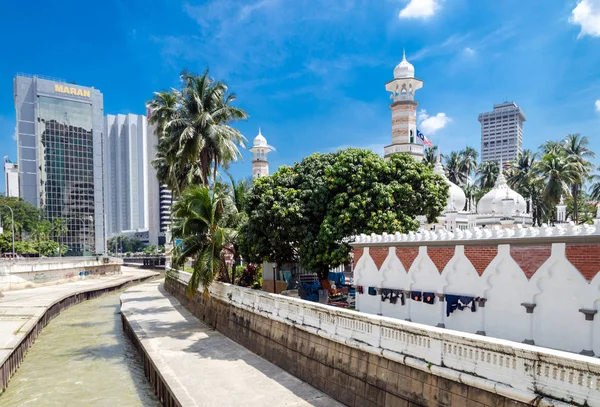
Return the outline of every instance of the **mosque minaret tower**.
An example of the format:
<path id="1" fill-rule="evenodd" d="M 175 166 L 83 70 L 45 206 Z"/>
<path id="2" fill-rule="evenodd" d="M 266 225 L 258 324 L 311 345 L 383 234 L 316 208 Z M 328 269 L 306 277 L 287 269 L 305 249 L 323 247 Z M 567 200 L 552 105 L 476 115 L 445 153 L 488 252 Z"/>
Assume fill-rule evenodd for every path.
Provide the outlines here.
<path id="1" fill-rule="evenodd" d="M 274 150 L 274 148 L 267 144 L 267 140 L 265 138 L 262 134 L 259 127 L 258 135 L 254 138 L 253 142 L 253 146 L 249 150 L 253 153 L 252 164 L 252 171 L 253 179 L 269 175 L 269 170 L 267 156 L 268 153 Z"/>
<path id="2" fill-rule="evenodd" d="M 417 142 L 416 116 L 418 103 L 414 99 L 415 91 L 423 87 L 423 81 L 414 77 L 414 67 L 406 59 L 405 53 L 403 53 L 402 61 L 394 68 L 394 79 L 386 84 L 386 90 L 392 93 L 390 97 L 393 101 L 390 106 L 392 114 L 392 143 L 384 148 L 384 155 L 387 159 L 391 153 L 407 153 L 418 160 L 422 160 L 424 153 L 424 146 Z"/>

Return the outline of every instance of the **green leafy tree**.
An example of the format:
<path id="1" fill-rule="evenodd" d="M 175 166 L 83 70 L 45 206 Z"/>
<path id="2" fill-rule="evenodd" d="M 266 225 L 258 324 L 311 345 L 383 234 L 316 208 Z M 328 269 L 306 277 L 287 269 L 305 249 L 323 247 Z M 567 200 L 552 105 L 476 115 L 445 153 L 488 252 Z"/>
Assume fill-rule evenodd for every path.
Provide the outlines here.
<path id="1" fill-rule="evenodd" d="M 476 170 L 478 166 L 477 161 L 479 154 L 477 150 L 472 147 L 468 146 L 459 153 L 460 159 L 460 169 L 466 182 L 470 178 L 471 174 Z"/>
<path id="2" fill-rule="evenodd" d="M 464 171 L 463 168 L 462 158 L 460 152 L 453 151 L 446 157 L 445 164 L 445 168 L 448 179 L 452 182 L 458 185 L 462 185 L 467 179 L 467 175 Z"/>
<path id="3" fill-rule="evenodd" d="M 542 192 L 542 197 L 547 204 L 553 209 L 559 201 L 561 196 L 567 197 L 570 196 L 570 186 L 577 181 L 578 173 L 577 164 L 572 161 L 569 157 L 564 154 L 558 153 L 547 153 L 535 164 L 535 170 L 537 175 L 544 185 Z"/>
<path id="4" fill-rule="evenodd" d="M 423 163 L 429 165 L 432 169 L 437 161 L 438 153 L 439 149 L 438 146 L 433 146 L 431 147 L 427 147 L 424 152 Z M 440 158 L 444 159 L 444 155 L 440 154 Z"/>
<path id="5" fill-rule="evenodd" d="M 226 216 L 224 209 L 230 207 L 222 202 L 230 197 L 212 191 L 205 186 L 190 187 L 183 192 L 180 200 L 173 205 L 173 224 L 172 231 L 174 239 L 182 239 L 181 243 L 174 248 L 173 255 L 173 266 L 178 267 L 183 267 L 188 259 L 192 260 L 192 276 L 188 285 L 188 294 L 192 295 L 201 284 L 206 291 L 223 267 L 224 261 L 223 254 L 227 244 L 235 238 L 237 231 L 223 226 L 223 222 Z"/>
<path id="6" fill-rule="evenodd" d="M 582 189 L 589 177 L 594 167 L 588 159 L 596 157 L 589 147 L 589 141 L 586 137 L 579 134 L 569 134 L 564 142 L 564 151 L 575 168 L 573 180 L 570 186 L 570 190 L 574 205 L 572 215 L 575 222 L 579 224 L 579 196 Z"/>
<path id="7" fill-rule="evenodd" d="M 331 268 L 348 262 L 350 249 L 348 238 L 362 233 L 405 232 L 418 229 L 419 223 L 414 217 L 423 215 L 433 222 L 445 207 L 448 187 L 441 177 L 435 174 L 427 164 L 417 162 L 408 155 L 392 155 L 387 162 L 369 150 L 347 149 L 328 154 L 314 154 L 291 167 L 282 167 L 273 176 L 257 179 L 248 199 L 247 212 L 249 217 L 246 228 L 241 231 L 243 241 L 249 243 L 245 251 L 248 255 L 267 259 L 279 264 L 298 259 L 305 268 L 316 271 L 323 279 Z"/>

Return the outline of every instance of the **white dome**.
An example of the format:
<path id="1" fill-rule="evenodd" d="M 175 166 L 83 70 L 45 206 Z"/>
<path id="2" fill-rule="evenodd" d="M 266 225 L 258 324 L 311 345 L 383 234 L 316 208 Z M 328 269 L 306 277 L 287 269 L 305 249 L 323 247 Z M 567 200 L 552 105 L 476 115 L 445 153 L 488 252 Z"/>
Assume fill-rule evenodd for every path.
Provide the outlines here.
<path id="1" fill-rule="evenodd" d="M 253 146 L 256 147 L 267 147 L 267 141 L 265 137 L 261 134 L 261 130 L 259 129 L 258 135 L 254 138 L 253 142 Z"/>
<path id="2" fill-rule="evenodd" d="M 414 78 L 415 69 L 413 65 L 409 63 L 406 59 L 405 53 L 403 51 L 403 57 L 401 62 L 395 67 L 394 72 L 394 78 L 397 79 L 410 78 Z"/>
<path id="3" fill-rule="evenodd" d="M 457 185 L 451 182 L 447 177 L 441 163 L 440 163 L 439 158 L 435 165 L 434 170 L 435 173 L 443 177 L 446 182 L 449 186 L 449 196 L 446 207 L 444 210 L 444 213 L 457 211 L 461 211 L 464 209 L 466 202 L 466 196 L 463 190 Z"/>
<path id="4" fill-rule="evenodd" d="M 493 188 L 478 201 L 477 208 L 478 214 L 492 214 L 503 215 L 503 200 L 508 199 L 512 199 L 515 204 L 515 212 L 517 211 L 522 215 L 526 213 L 527 207 L 525 199 L 518 193 L 509 187 L 503 174 L 500 172 Z"/>

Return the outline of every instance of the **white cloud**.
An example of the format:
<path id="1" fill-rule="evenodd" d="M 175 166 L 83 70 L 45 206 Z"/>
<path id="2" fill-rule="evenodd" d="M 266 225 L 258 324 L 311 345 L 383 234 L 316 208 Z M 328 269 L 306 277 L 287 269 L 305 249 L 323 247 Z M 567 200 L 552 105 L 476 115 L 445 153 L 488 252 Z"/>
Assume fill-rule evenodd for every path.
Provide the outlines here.
<path id="1" fill-rule="evenodd" d="M 401 10 L 399 14 L 399 18 L 420 18 L 424 19 L 428 18 L 432 16 L 440 9 L 439 0 L 410 0 L 406 7 Z"/>
<path id="2" fill-rule="evenodd" d="M 463 53 L 468 56 L 473 56 L 475 54 L 475 50 L 473 48 L 467 47 L 465 49 L 464 47 Z"/>
<path id="3" fill-rule="evenodd" d="M 424 134 L 430 136 L 435 134 L 439 130 L 443 128 L 453 120 L 443 112 L 433 116 L 428 115 L 425 109 L 421 109 L 418 114 L 418 119 L 420 123 L 419 128 Z"/>
<path id="4" fill-rule="evenodd" d="M 578 37 L 580 38 L 586 35 L 595 36 L 600 36 L 600 0 L 580 0 L 572 11 L 572 15 L 569 20 L 571 24 L 576 24 L 581 26 L 581 30 Z"/>
<path id="5" fill-rule="evenodd" d="M 597 112 L 600 112 L 600 99 L 599 99 L 595 101 L 595 108 Z"/>

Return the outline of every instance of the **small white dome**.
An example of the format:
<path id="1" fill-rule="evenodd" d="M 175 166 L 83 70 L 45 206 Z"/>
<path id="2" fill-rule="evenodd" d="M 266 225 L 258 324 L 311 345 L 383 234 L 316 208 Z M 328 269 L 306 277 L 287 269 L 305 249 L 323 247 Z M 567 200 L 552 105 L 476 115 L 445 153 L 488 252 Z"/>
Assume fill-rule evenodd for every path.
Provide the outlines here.
<path id="1" fill-rule="evenodd" d="M 492 214 L 503 215 L 503 200 L 508 199 L 512 199 L 515 204 L 515 212 L 517 211 L 522 215 L 526 213 L 527 207 L 525 199 L 518 193 L 509 187 L 501 170 L 500 173 L 493 188 L 478 201 L 477 209 L 478 214 Z"/>
<path id="2" fill-rule="evenodd" d="M 414 78 L 415 69 L 413 65 L 409 63 L 406 59 L 405 52 L 403 52 L 403 57 L 401 62 L 395 67 L 394 72 L 394 78 L 397 79 L 410 78 Z"/>
<path id="3" fill-rule="evenodd" d="M 438 159 L 434 167 L 434 172 L 439 175 L 443 177 L 446 182 L 449 186 L 449 195 L 446 207 L 444 210 L 444 213 L 457 211 L 461 211 L 464 209 L 466 202 L 466 196 L 464 192 L 460 187 L 449 180 L 446 175 L 442 165 Z"/>
<path id="4" fill-rule="evenodd" d="M 253 146 L 256 147 L 267 147 L 267 141 L 265 137 L 261 134 L 261 131 L 259 127 L 259 130 L 258 135 L 254 138 L 253 142 Z"/>

